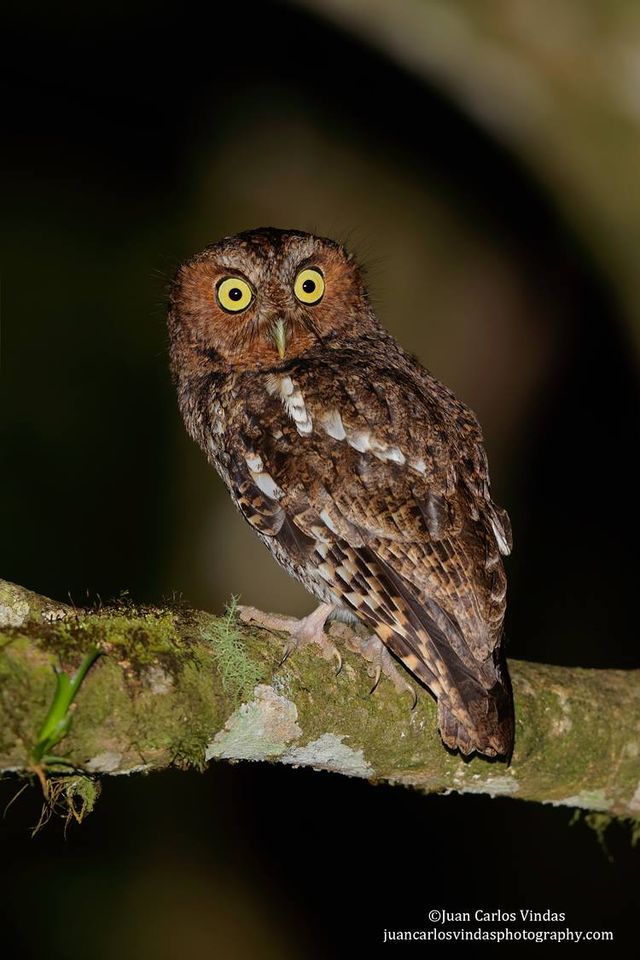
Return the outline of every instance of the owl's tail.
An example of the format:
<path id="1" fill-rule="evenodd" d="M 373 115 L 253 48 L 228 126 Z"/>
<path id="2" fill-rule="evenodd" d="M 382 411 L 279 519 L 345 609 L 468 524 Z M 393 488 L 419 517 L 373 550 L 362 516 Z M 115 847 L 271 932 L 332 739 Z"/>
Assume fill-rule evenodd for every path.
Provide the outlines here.
<path id="1" fill-rule="evenodd" d="M 440 688 L 437 692 L 438 704 L 438 725 L 444 744 L 451 749 L 459 749 L 464 756 L 477 752 L 486 756 L 510 759 L 514 747 L 515 722 L 512 690 L 500 638 L 488 660 L 472 662 L 470 656 L 464 662 L 451 645 L 434 644 L 440 663 Z M 431 631 L 431 639 L 438 634 L 437 628 Z M 420 676 L 420 663 L 416 672 Z M 443 671 L 448 680 L 443 680 Z"/>
<path id="2" fill-rule="evenodd" d="M 471 690 L 458 687 L 457 691 L 464 708 L 461 712 L 459 701 L 454 708 L 446 696 L 438 698 L 438 725 L 444 744 L 451 749 L 459 749 L 462 754 L 467 755 L 476 752 L 489 756 L 498 756 L 510 760 L 514 743 L 514 721 L 513 702 L 507 673 L 505 672 L 488 691 L 475 684 Z"/>
<path id="3" fill-rule="evenodd" d="M 486 756 L 510 759 L 513 750 L 515 727 L 512 691 L 500 642 L 486 661 L 475 660 L 468 654 L 464 661 L 453 646 L 453 642 L 462 638 L 458 630 L 447 639 L 427 612 L 423 609 L 423 620 L 429 624 L 428 633 L 418 632 L 414 643 L 409 647 L 406 639 L 393 634 L 384 636 L 386 644 L 438 698 L 438 725 L 445 746 L 467 755 L 477 752 Z"/>
<path id="4" fill-rule="evenodd" d="M 514 738 L 514 718 L 511 688 L 503 653 L 501 636 L 493 637 L 492 652 L 485 659 L 468 643 L 456 619 L 429 597 L 417 597 L 413 586 L 377 555 L 369 558 L 364 548 L 358 554 L 368 560 L 367 572 L 386 601 L 394 622 L 374 616 L 375 611 L 363 606 L 358 611 L 364 620 L 369 620 L 384 643 L 405 665 L 418 678 L 437 696 L 439 727 L 445 745 L 466 755 L 476 752 L 492 757 L 511 758 Z"/>
<path id="5" fill-rule="evenodd" d="M 498 638 L 490 656 L 485 661 L 473 656 L 456 622 L 431 601 L 423 600 L 421 611 L 422 622 L 416 633 L 417 642 L 411 645 L 409 657 L 405 648 L 406 642 L 393 635 L 387 641 L 388 645 L 405 663 L 413 673 L 429 687 L 438 698 L 438 723 L 443 742 L 451 749 L 459 749 L 464 756 L 476 752 L 486 756 L 510 759 L 513 750 L 515 727 L 512 691 L 502 647 L 502 637 Z"/>

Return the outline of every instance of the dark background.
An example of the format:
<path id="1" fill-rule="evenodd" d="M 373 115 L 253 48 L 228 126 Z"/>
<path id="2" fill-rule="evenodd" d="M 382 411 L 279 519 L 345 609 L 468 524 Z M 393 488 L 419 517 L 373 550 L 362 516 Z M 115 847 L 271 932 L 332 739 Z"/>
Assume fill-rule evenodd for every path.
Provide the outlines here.
<path id="1" fill-rule="evenodd" d="M 374 298 L 385 325 L 476 410 L 484 426 L 496 495 L 513 517 L 516 548 L 510 562 L 509 651 L 516 658 L 595 667 L 636 667 L 638 367 L 628 303 L 544 175 L 450 96 L 349 33 L 298 7 L 267 2 L 228 9 L 164 11 L 144 5 L 12 11 L 6 36 L 13 55 L 4 98 L 7 152 L 0 426 L 0 556 L 2 576 L 60 600 L 109 599 L 128 589 L 135 600 L 157 602 L 177 590 L 193 605 L 220 610 L 233 590 L 252 603 L 302 614 L 312 602 L 281 573 L 236 516 L 219 482 L 182 430 L 167 369 L 165 317 L 166 284 L 180 260 L 222 235 L 262 224 L 307 229 L 348 241 L 367 265 Z M 30 840 L 40 807 L 36 789 L 21 795 L 2 821 L 2 940 L 8 955 L 57 958 L 326 957 L 377 946 L 383 928 L 425 927 L 429 907 L 564 910 L 573 929 L 614 929 L 618 943 L 630 943 L 636 919 L 638 855 L 625 829 L 615 825 L 607 835 L 608 856 L 585 823 L 570 827 L 571 811 L 485 797 L 430 797 L 313 772 L 247 764 L 215 765 L 206 774 L 170 773 L 106 781 L 95 815 L 65 836 L 58 822 Z M 6 804 L 17 787 L 4 781 L 0 796 Z"/>

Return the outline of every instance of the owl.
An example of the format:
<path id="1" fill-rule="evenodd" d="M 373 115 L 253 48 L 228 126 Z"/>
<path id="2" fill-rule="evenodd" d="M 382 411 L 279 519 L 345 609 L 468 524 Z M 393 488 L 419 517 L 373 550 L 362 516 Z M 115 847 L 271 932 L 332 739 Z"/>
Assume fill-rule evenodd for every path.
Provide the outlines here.
<path id="1" fill-rule="evenodd" d="M 491 499 L 487 461 L 479 425 L 472 412 L 400 346 L 375 317 L 358 263 L 339 243 L 295 230 L 260 228 L 215 242 L 180 266 L 172 285 L 168 315 L 171 367 L 185 426 L 224 481 L 237 508 L 278 562 L 320 601 L 316 611 L 299 621 L 245 610 L 245 618 L 289 632 L 290 646 L 313 641 L 330 653 L 334 647 L 324 628 L 328 619 L 356 620 L 368 631 L 361 648 L 376 670 L 397 678 L 398 661 L 438 699 L 438 726 L 445 746 L 464 754 L 510 757 L 514 733 L 513 701 L 502 645 L 507 585 L 502 559 L 511 549 L 509 516 Z"/>

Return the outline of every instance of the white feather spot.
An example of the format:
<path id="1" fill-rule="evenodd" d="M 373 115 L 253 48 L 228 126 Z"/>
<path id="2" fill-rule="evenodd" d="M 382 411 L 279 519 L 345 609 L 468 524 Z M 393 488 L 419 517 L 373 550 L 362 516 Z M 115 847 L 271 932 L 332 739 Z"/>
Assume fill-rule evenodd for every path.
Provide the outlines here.
<path id="1" fill-rule="evenodd" d="M 283 401 L 285 409 L 287 413 L 295 423 L 299 434 L 303 435 L 307 435 L 312 432 L 312 420 L 306 408 L 304 398 L 300 390 L 296 387 L 290 395 L 283 396 Z M 290 378 L 284 378 L 290 381 Z"/>
<path id="2" fill-rule="evenodd" d="M 252 471 L 252 477 L 257 487 L 269 498 L 276 500 L 283 496 L 283 491 L 276 483 L 269 473 L 265 472 L 256 473 Z"/>
<path id="3" fill-rule="evenodd" d="M 423 458 L 418 459 L 410 461 L 409 466 L 413 469 L 422 474 L 426 473 L 426 464 Z"/>
<path id="4" fill-rule="evenodd" d="M 299 388 L 289 376 L 278 377 L 271 374 L 267 379 L 266 384 L 267 392 L 273 396 L 279 396 L 287 414 L 295 423 L 299 434 L 304 435 L 311 434 L 313 427 L 312 419 L 307 410 L 303 396 Z"/>
<path id="5" fill-rule="evenodd" d="M 279 389 L 282 397 L 287 397 L 291 396 L 294 392 L 295 386 L 293 380 L 287 376 L 280 378 L 280 385 Z"/>
<path id="6" fill-rule="evenodd" d="M 389 446 L 391 447 L 376 446 L 373 450 L 374 455 L 383 460 L 390 460 L 402 465 L 406 462 L 405 454 L 397 447 Z"/>
<path id="7" fill-rule="evenodd" d="M 323 522 L 334 534 L 338 534 L 338 530 L 331 518 L 326 509 L 320 512 L 320 517 Z"/>
<path id="8" fill-rule="evenodd" d="M 337 440 L 344 440 L 346 437 L 346 432 L 339 411 L 334 408 L 327 411 L 320 416 L 320 422 L 323 428 L 328 435 Z"/>
<path id="9" fill-rule="evenodd" d="M 505 556 L 509 555 L 511 551 L 505 537 L 504 530 L 492 516 L 490 520 L 494 534 L 500 553 Z"/>
<path id="10" fill-rule="evenodd" d="M 259 473 L 263 471 L 264 467 L 263 462 L 261 458 L 258 454 L 252 452 L 252 453 L 246 455 L 245 459 L 248 467 L 251 472 Z"/>
<path id="11" fill-rule="evenodd" d="M 348 444 L 360 452 L 367 452 L 371 450 L 370 437 L 370 432 L 366 430 L 351 431 L 347 435 Z"/>
<path id="12" fill-rule="evenodd" d="M 294 390 L 294 385 L 292 380 L 289 376 L 283 377 L 271 374 L 267 377 L 266 384 L 266 388 L 268 393 L 273 396 L 278 396 L 284 401 L 286 397 L 290 396 Z"/>
<path id="13" fill-rule="evenodd" d="M 406 464 L 406 459 L 405 455 L 399 447 L 384 443 L 380 441 L 367 430 L 361 430 L 349 431 L 347 434 L 347 440 L 350 446 L 362 453 L 370 452 L 377 458 L 384 461 L 393 461 L 401 465 Z"/>

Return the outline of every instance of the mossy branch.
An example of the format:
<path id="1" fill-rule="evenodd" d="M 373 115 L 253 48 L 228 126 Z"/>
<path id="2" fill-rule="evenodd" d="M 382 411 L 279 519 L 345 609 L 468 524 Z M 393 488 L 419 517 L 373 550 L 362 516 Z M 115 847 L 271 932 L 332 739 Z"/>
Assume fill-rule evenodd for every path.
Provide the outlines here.
<path id="1" fill-rule="evenodd" d="M 334 771 L 346 775 L 413 786 L 427 792 L 461 792 L 508 796 L 640 819 L 640 671 L 594 670 L 510 662 L 516 700 L 517 744 L 511 765 L 475 758 L 467 762 L 445 750 L 436 730 L 436 707 L 428 693 L 420 689 L 415 710 L 384 678 L 373 696 L 364 661 L 344 649 L 344 667 L 337 677 L 331 664 L 307 647 L 280 664 L 282 647 L 278 637 L 239 623 L 232 608 L 224 618 L 181 608 L 147 609 L 120 604 L 103 610 L 74 610 L 0 580 L 0 770 L 27 778 L 35 772 L 43 779 L 42 765 L 35 771 L 35 750 L 56 691 L 56 670 L 75 675 L 93 649 L 102 653 L 76 691 L 52 767 L 43 774 L 58 773 L 56 758 L 89 775 L 110 775 L 188 766 L 202 767 L 212 759 L 268 761 Z"/>

